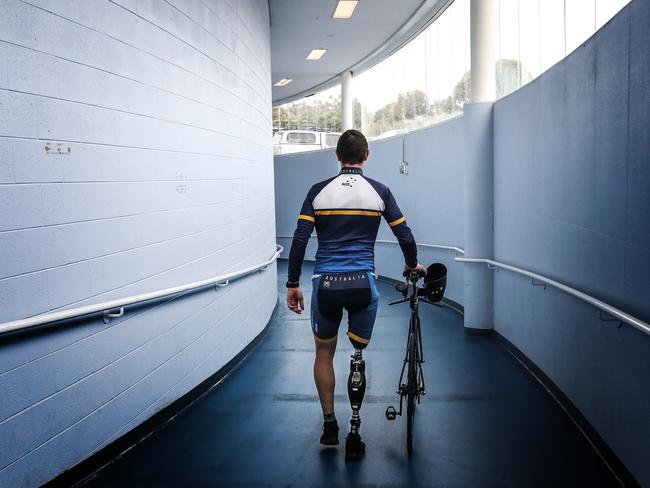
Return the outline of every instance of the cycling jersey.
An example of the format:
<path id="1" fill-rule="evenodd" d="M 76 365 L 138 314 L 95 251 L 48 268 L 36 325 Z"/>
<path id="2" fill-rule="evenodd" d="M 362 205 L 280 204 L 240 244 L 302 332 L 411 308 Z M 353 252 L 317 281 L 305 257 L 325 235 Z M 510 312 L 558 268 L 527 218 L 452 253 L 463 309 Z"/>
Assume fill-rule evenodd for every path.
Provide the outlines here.
<path id="1" fill-rule="evenodd" d="M 386 220 L 398 241 L 404 254 L 406 265 L 412 268 L 417 265 L 417 247 L 412 234 L 389 188 L 381 183 L 364 176 L 362 170 L 357 167 L 343 167 L 337 176 L 313 185 L 309 191 L 301 209 L 289 256 L 288 282 L 298 284 L 306 247 L 315 226 L 318 242 L 314 272 L 318 274 L 327 273 L 345 273 L 357 271 L 374 271 L 374 247 L 382 215 Z"/>

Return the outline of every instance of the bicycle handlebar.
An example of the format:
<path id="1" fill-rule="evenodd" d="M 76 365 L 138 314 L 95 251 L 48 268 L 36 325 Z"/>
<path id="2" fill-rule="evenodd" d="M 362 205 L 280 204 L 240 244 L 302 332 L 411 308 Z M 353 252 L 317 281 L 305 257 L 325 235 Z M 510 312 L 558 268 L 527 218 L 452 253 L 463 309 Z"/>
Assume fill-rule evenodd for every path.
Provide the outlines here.
<path id="1" fill-rule="evenodd" d="M 426 273 L 422 271 L 414 269 L 405 268 L 402 274 L 404 277 L 408 277 L 409 281 L 410 281 L 414 283 L 418 281 L 422 277 L 426 276 Z"/>

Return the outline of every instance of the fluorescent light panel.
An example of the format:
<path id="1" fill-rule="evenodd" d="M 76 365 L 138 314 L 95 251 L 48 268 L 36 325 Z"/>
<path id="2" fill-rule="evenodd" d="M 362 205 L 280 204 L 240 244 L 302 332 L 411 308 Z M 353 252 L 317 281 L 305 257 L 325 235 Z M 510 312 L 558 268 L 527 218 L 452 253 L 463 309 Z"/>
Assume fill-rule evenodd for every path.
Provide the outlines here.
<path id="1" fill-rule="evenodd" d="M 284 86 L 288 84 L 294 80 L 291 79 L 286 79 L 286 78 L 278 81 L 273 85 L 279 87 Z"/>
<path id="2" fill-rule="evenodd" d="M 313 49 L 307 56 L 305 59 L 308 60 L 319 60 L 327 51 L 327 49 Z"/>
<path id="3" fill-rule="evenodd" d="M 351 18 L 356 7 L 358 3 L 358 0 L 339 0 L 333 15 L 333 18 L 338 19 L 347 19 Z"/>

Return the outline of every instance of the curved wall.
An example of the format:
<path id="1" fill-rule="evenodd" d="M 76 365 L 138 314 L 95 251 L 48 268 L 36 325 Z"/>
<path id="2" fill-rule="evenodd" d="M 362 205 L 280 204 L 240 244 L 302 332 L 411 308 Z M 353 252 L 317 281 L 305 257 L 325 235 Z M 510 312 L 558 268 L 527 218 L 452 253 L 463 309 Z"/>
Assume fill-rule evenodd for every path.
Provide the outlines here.
<path id="1" fill-rule="evenodd" d="M 269 22 L 267 1 L 257 0 L 143 2 L 139 0 L 84 1 L 3 1 L 0 24 L 0 322 L 177 285 L 253 265 L 270 258 L 275 248 L 272 168 Z M 209 290 L 134 310 L 106 326 L 100 319 L 0 343 L 0 486 L 38 486 L 134 427 L 217 371 L 261 332 L 278 300 L 275 267 L 216 290 Z"/>
<path id="2" fill-rule="evenodd" d="M 650 90 L 647 79 L 650 75 L 647 47 L 650 42 L 650 3 L 634 0 L 580 48 L 542 76 L 494 105 L 495 259 L 534 271 L 571 285 L 646 321 L 650 321 L 650 141 L 648 137 Z M 650 391 L 647 373 L 650 369 L 650 337 L 629 326 L 599 320 L 597 310 L 555 289 L 530 286 L 529 280 L 503 271 L 494 274 L 494 328 L 511 341 L 550 377 L 575 404 L 644 487 L 650 485 L 650 469 L 647 462 L 650 451 Z"/>

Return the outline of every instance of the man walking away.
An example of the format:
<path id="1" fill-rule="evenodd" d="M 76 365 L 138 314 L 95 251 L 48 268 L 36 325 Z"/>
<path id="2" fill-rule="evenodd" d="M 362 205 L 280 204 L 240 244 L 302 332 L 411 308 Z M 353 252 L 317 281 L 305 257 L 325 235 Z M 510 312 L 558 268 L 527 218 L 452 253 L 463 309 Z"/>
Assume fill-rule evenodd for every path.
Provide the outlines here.
<path id="1" fill-rule="evenodd" d="M 358 130 L 347 130 L 340 136 L 336 151 L 337 158 L 341 164 L 340 174 L 311 186 L 300 212 L 289 255 L 287 304 L 290 310 L 299 314 L 304 310 L 304 299 L 299 283 L 306 246 L 315 226 L 317 232 L 318 247 L 312 280 L 311 325 L 315 340 L 316 354 L 314 365 L 314 377 L 324 417 L 323 431 L 320 442 L 325 445 L 338 445 L 338 427 L 334 412 L 334 396 L 335 378 L 333 364 L 339 326 L 344 308 L 348 313 L 348 328 L 347 335 L 355 350 L 351 361 L 348 382 L 348 393 L 352 409 L 351 429 L 346 439 L 346 460 L 360 460 L 366 449 L 359 432 L 361 422 L 359 413 L 365 390 L 365 366 L 362 353 L 370 340 L 378 306 L 378 295 L 374 270 L 374 246 L 382 215 L 398 240 L 404 256 L 407 269 L 416 269 L 426 274 L 426 269 L 418 263 L 416 242 L 389 188 L 382 184 L 363 175 L 363 166 L 369 155 L 367 140 Z"/>

